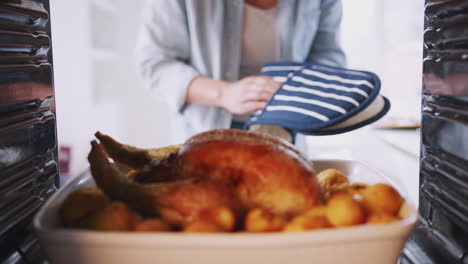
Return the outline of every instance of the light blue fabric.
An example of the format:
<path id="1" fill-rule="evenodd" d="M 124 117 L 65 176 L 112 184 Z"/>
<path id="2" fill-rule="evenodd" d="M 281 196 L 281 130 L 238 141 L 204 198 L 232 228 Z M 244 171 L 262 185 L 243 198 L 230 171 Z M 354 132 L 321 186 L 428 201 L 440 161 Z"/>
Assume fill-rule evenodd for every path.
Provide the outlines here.
<path id="1" fill-rule="evenodd" d="M 137 51 L 138 68 L 145 85 L 155 93 L 158 99 L 164 101 L 169 105 L 173 127 L 174 143 L 179 143 L 196 133 L 217 128 L 229 128 L 233 116 L 225 110 L 217 107 L 184 103 L 188 85 L 193 78 L 199 75 L 203 75 L 219 80 L 236 81 L 238 78 L 241 54 L 241 43 L 244 1 L 238 0 L 149 0 L 145 5 L 141 30 L 139 36 Z M 339 45 L 339 35 L 338 28 L 341 21 L 342 9 L 340 0 L 279 0 L 277 24 L 277 61 L 315 62 L 329 65 L 344 66 L 346 58 Z"/>

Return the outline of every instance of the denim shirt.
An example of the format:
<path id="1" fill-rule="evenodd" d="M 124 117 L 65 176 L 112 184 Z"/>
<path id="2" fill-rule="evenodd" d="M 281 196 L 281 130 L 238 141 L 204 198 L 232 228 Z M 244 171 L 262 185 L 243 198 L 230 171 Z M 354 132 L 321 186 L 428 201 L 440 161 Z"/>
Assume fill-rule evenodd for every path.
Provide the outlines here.
<path id="1" fill-rule="evenodd" d="M 216 80 L 236 81 L 238 78 L 241 55 L 242 31 L 244 0 L 148 0 L 144 8 L 143 19 L 138 41 L 137 56 L 138 70 L 146 86 L 153 91 L 157 98 L 168 104 L 172 127 L 173 143 L 181 143 L 194 134 L 211 129 L 230 127 L 232 114 L 219 107 L 185 103 L 187 88 L 193 78 L 200 75 L 210 77 Z M 342 9 L 340 0 L 279 0 L 276 32 L 278 47 L 275 60 L 303 62 L 309 61 L 338 66 L 345 66 L 345 56 L 339 45 L 339 25 L 341 21 Z"/>

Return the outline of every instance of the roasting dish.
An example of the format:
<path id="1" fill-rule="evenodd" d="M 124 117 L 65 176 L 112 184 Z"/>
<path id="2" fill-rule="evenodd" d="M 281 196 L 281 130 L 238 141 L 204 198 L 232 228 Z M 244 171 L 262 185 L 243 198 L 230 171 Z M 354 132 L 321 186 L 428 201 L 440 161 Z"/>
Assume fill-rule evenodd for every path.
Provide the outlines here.
<path id="1" fill-rule="evenodd" d="M 352 227 L 316 230 L 297 233 L 229 233 L 187 234 L 163 232 L 159 233 L 100 232 L 84 230 L 64 229 L 58 219 L 58 209 L 68 194 L 79 188 L 95 186 L 95 183 L 89 171 L 71 180 L 51 197 L 35 217 L 34 223 L 41 245 L 52 263 L 205 263 L 244 263 L 318 263 L 395 263 L 406 241 L 417 221 L 417 212 L 411 204 L 405 202 L 399 213 L 402 220 L 386 225 L 363 225 Z M 342 160 L 313 160 L 314 168 L 318 171 L 333 168 L 340 170 L 348 176 L 351 182 L 361 182 L 371 184 L 382 182 L 392 184 L 391 180 L 372 168 L 358 161 Z"/>

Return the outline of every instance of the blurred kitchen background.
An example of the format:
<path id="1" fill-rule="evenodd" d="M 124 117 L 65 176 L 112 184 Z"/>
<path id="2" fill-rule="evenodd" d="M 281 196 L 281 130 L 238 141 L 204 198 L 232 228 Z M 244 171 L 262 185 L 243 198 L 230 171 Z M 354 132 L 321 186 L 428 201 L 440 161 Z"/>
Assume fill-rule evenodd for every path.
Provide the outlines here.
<path id="1" fill-rule="evenodd" d="M 155 147 L 167 145 L 171 140 L 165 104 L 143 87 L 135 68 L 134 49 L 140 22 L 140 16 L 144 0 L 101 0 L 59 1 L 51 1 L 52 34 L 58 139 L 60 155 L 62 181 L 85 170 L 88 164 L 86 159 L 93 134 L 98 130 L 111 135 L 123 142 L 141 147 Z M 343 0 L 342 45 L 347 55 L 348 68 L 372 71 L 378 74 L 382 81 L 382 93 L 392 101 L 392 108 L 388 116 L 419 120 L 421 103 L 420 99 L 422 80 L 422 49 L 424 1 L 395 0 L 391 1 L 371 0 L 349 1 Z M 418 184 L 419 130 L 377 129 L 372 126 L 341 135 L 308 138 L 309 153 L 312 158 L 336 158 L 355 159 L 366 163 L 392 178 L 397 185 L 409 194 L 409 198 L 416 204 L 418 199 Z"/>

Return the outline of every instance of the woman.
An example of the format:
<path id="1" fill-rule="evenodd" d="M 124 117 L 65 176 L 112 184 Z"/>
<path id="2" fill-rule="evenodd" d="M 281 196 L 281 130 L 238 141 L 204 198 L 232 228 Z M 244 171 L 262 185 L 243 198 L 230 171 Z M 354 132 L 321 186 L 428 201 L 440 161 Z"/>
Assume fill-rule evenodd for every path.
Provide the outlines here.
<path id="1" fill-rule="evenodd" d="M 149 0 L 144 10 L 144 20 L 138 46 L 138 56 L 139 70 L 146 85 L 170 106 L 171 118 L 175 143 L 179 143 L 196 133 L 216 128 L 240 127 L 251 113 L 263 108 L 280 85 L 268 77 L 258 75 L 263 63 L 274 61 L 291 61 L 302 62 L 309 61 L 338 66 L 343 66 L 345 62 L 344 54 L 339 45 L 338 30 L 341 19 L 341 0 L 232 0 Z"/>

